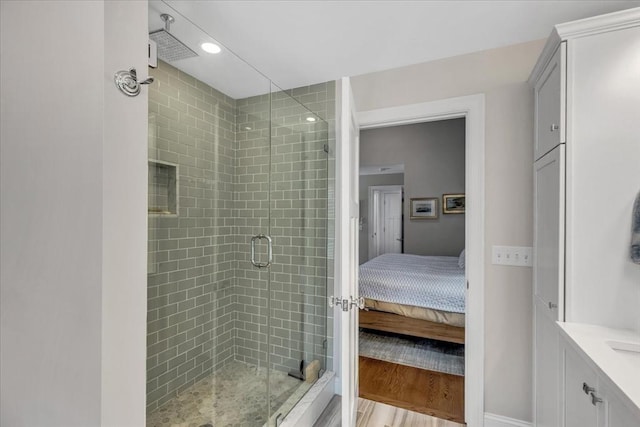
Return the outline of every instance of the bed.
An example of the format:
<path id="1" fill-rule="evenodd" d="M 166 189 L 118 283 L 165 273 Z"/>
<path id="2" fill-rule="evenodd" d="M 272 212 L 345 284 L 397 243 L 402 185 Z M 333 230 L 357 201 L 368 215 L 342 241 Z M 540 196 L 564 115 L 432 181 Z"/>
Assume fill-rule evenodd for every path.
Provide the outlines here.
<path id="1" fill-rule="evenodd" d="M 424 256 L 405 254 L 384 254 L 360 265 L 359 290 L 360 296 L 365 298 L 365 308 L 360 310 L 359 321 L 361 327 L 371 329 L 464 344 L 465 281 L 464 252 L 460 257 Z"/>

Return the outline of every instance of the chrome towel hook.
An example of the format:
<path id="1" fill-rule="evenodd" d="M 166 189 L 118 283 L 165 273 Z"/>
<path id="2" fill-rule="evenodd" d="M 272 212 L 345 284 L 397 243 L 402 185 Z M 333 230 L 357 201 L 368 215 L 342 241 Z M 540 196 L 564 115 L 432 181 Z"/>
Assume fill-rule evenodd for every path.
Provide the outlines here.
<path id="1" fill-rule="evenodd" d="M 115 73 L 114 80 L 116 86 L 126 95 L 132 97 L 137 96 L 140 92 L 141 89 L 140 86 L 150 84 L 154 81 L 154 78 L 150 76 L 142 81 L 138 82 L 137 77 L 136 69 L 132 66 L 128 71 L 124 70 L 119 71 Z"/>

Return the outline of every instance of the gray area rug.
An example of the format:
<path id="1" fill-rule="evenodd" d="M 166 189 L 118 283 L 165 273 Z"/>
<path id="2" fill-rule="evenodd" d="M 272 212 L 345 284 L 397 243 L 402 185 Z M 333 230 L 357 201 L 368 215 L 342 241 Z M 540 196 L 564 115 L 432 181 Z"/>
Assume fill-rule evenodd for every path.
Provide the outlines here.
<path id="1" fill-rule="evenodd" d="M 360 329 L 359 336 L 359 354 L 366 357 L 419 368 L 456 375 L 464 376 L 464 345 L 434 340 L 397 335 L 383 332 Z"/>

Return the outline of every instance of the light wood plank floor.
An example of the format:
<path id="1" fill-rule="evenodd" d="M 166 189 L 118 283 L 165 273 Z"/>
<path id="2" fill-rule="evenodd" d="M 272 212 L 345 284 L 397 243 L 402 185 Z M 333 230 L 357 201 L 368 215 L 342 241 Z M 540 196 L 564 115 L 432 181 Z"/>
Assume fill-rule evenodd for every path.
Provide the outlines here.
<path id="1" fill-rule="evenodd" d="M 433 417 L 415 412 L 399 408 L 382 403 L 359 398 L 358 403 L 358 412 L 357 427 L 464 427 L 464 424 L 460 424 L 455 422 Z"/>
<path id="2" fill-rule="evenodd" d="M 383 403 L 370 401 L 359 397 L 358 402 L 358 415 L 356 427 L 466 427 L 462 424 L 445 420 L 388 405 Z M 334 396 L 334 398 L 318 420 L 314 427 L 339 427 L 341 406 L 339 396 Z"/>

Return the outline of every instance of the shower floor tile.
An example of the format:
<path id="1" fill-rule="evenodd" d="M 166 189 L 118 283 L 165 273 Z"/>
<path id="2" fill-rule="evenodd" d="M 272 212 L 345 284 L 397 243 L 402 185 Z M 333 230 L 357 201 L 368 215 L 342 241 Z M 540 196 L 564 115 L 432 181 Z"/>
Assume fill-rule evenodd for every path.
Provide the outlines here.
<path id="1" fill-rule="evenodd" d="M 147 427 L 213 427 L 224 426 L 261 427 L 267 421 L 266 404 L 266 368 L 261 368 L 240 362 L 234 361 L 229 363 L 210 376 L 187 389 L 147 416 Z M 308 388 L 307 384 L 278 371 L 270 371 L 271 393 L 271 410 L 276 411 L 285 401 L 289 403 L 278 412 L 291 410 L 293 395 L 302 395 Z"/>

